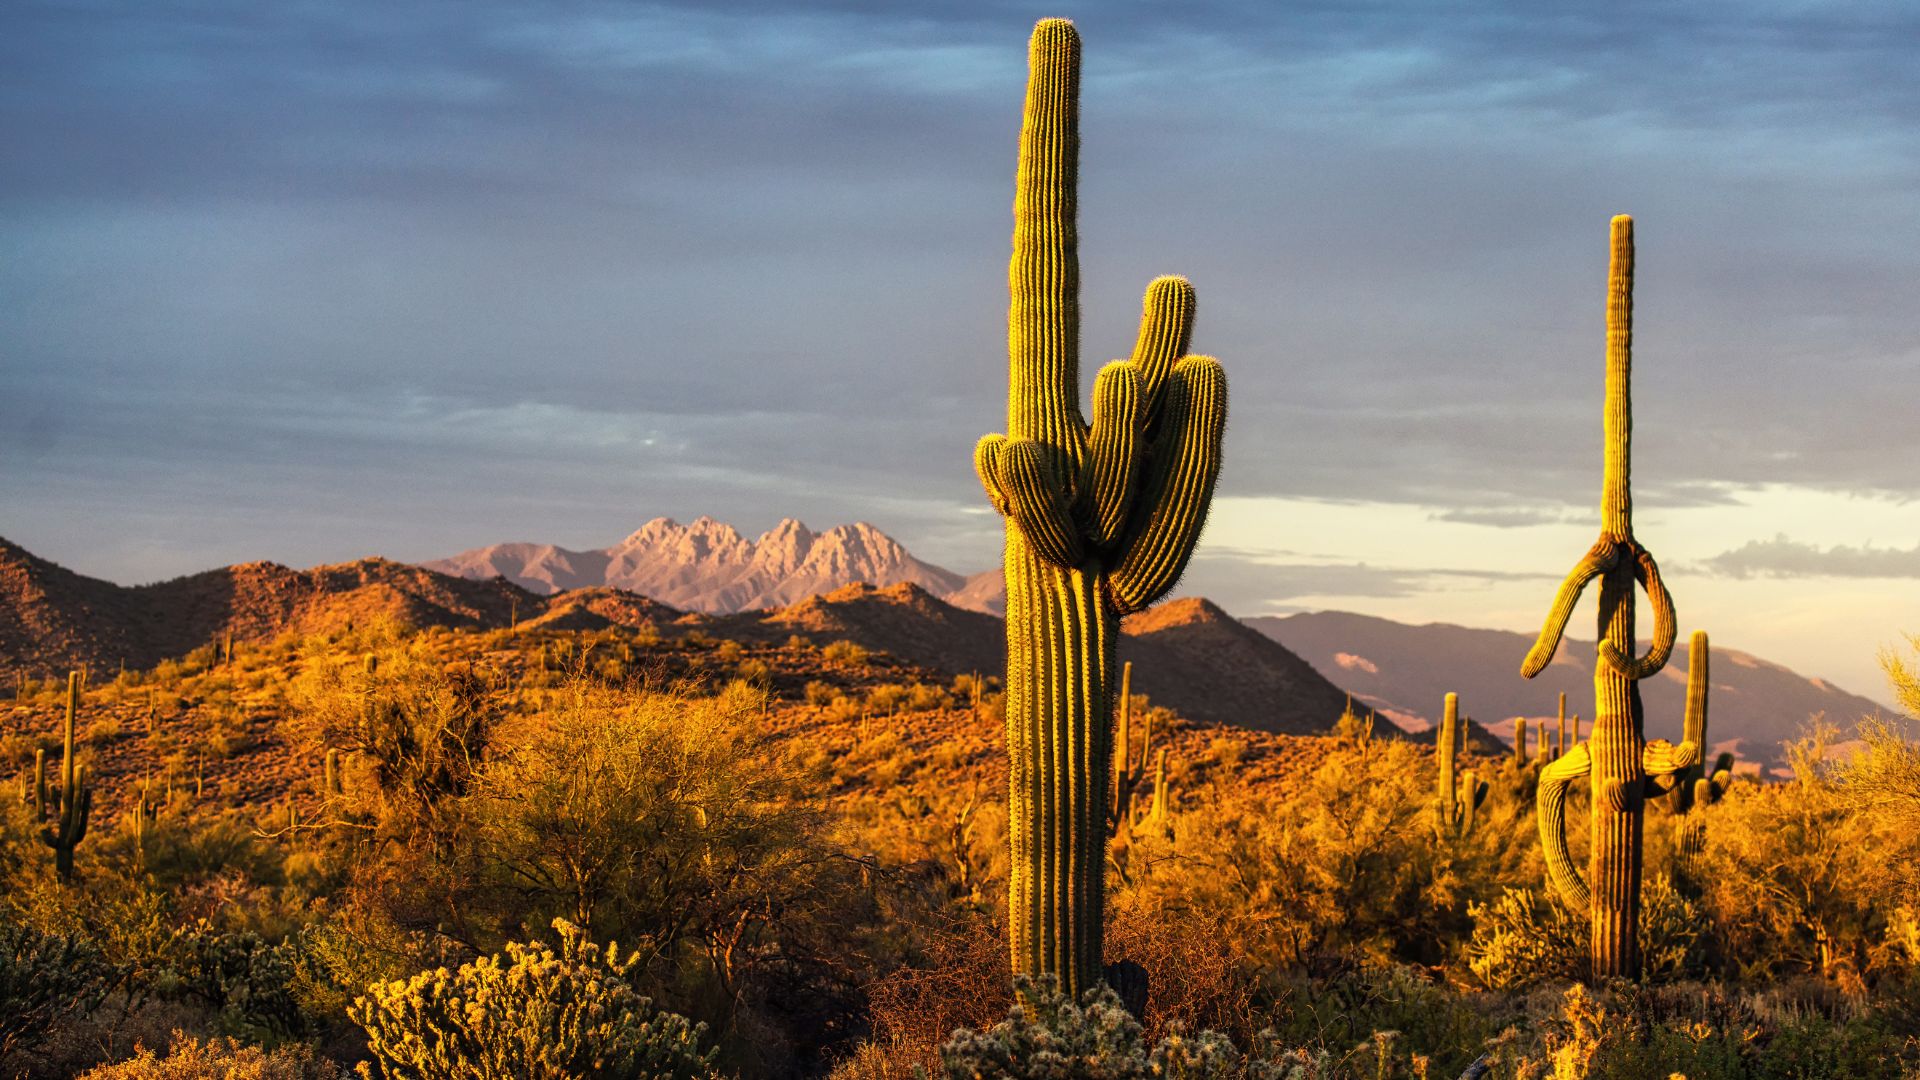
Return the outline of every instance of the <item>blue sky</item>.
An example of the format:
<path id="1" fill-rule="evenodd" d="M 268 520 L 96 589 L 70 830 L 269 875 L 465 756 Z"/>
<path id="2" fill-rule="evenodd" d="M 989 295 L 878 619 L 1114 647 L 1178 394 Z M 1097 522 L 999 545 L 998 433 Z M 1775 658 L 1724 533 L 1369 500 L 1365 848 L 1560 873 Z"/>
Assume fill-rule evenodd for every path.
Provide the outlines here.
<path id="1" fill-rule="evenodd" d="M 1243 615 L 1324 606 L 1483 626 L 1529 626 L 1595 527 L 1606 219 L 1630 211 L 1639 220 L 1635 476 L 1641 536 L 1664 559 L 1686 626 L 1873 695 L 1875 650 L 1920 627 L 1920 427 L 1910 419 L 1920 352 L 1920 75 L 1910 56 L 1920 14 L 1906 4 L 953 4 L 172 3 L 6 4 L 0 23 L 0 535 L 83 572 L 132 583 L 256 557 L 304 566 L 373 553 L 418 560 L 509 538 L 604 546 L 651 517 L 714 515 L 754 532 L 782 518 L 873 521 L 928 558 L 970 572 L 997 560 L 998 532 L 967 467 L 971 442 L 1003 417 L 1005 262 L 1026 33 L 1038 15 L 1075 16 L 1086 42 L 1081 209 L 1085 367 L 1127 349 L 1142 286 L 1157 273 L 1187 273 L 1201 293 L 1196 346 L 1224 358 L 1235 394 L 1219 508 L 1190 584 Z"/>

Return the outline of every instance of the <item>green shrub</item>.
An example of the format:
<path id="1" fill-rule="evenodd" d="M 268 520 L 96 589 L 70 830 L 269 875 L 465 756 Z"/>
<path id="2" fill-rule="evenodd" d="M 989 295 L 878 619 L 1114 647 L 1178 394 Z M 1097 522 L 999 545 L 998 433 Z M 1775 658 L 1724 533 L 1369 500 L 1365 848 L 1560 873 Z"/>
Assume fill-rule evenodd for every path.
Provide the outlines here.
<path id="1" fill-rule="evenodd" d="M 508 943 L 504 957 L 484 957 L 453 972 L 443 968 L 418 974 L 409 980 L 375 985 L 348 1010 L 352 1019 L 366 1030 L 379 1075 L 387 1080 L 559 1080 L 576 1077 L 643 1078 L 688 1078 L 712 1076 L 713 1052 L 698 1048 L 705 1029 L 676 1014 L 657 1010 L 626 981 L 641 959 L 637 953 L 620 954 L 614 944 L 602 949 L 565 920 L 554 920 L 562 944 L 558 954 L 543 943 Z M 377 1075 L 364 1065 L 362 1075 Z"/>
<path id="2" fill-rule="evenodd" d="M 290 1038 L 306 1033 L 309 1025 L 292 990 L 296 977 L 295 946 L 292 942 L 270 943 L 251 931 L 219 934 L 203 921 L 185 941 L 181 972 L 182 987 L 216 1011 L 226 1023 L 240 1029 L 259 1029 Z"/>
<path id="3" fill-rule="evenodd" d="M 0 1061 L 13 1051 L 46 1038 L 56 1021 L 70 1014 L 85 1014 L 96 1006 L 109 988 L 109 970 L 96 947 L 81 939 L 41 933 L 29 927 L 0 923 Z"/>

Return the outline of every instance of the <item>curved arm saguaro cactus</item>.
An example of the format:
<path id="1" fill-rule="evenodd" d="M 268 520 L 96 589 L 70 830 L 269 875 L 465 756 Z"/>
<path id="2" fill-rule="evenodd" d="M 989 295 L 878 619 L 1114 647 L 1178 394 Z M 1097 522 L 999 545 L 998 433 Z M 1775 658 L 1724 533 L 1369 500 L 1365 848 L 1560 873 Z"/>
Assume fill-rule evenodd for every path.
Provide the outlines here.
<path id="1" fill-rule="evenodd" d="M 1213 358 L 1186 355 L 1195 305 L 1194 289 L 1180 277 L 1157 278 L 1148 288 L 1134 356 L 1105 365 L 1094 382 L 1091 425 L 1080 414 L 1076 221 L 1077 124 L 1080 40 L 1071 22 L 1045 19 L 1033 30 L 1016 187 L 1008 330 L 1010 373 L 1007 432 L 985 436 L 976 447 L 975 467 L 992 504 L 1006 519 L 1007 662 L 1006 726 L 1010 760 L 1010 938 L 1014 973 L 1057 975 L 1062 989 L 1075 996 L 1102 978 L 1105 843 L 1112 760 L 1114 650 L 1120 616 L 1148 607 L 1174 585 L 1196 544 L 1220 467 L 1226 404 L 1225 374 Z"/>
<path id="2" fill-rule="evenodd" d="M 1550 884 L 1565 904 L 1591 909 L 1590 961 L 1593 978 L 1636 978 L 1640 970 L 1638 931 L 1644 803 L 1650 776 L 1672 775 L 1700 757 L 1699 744 L 1644 741 L 1644 711 L 1636 682 L 1662 670 L 1676 636 L 1674 606 L 1651 553 L 1634 538 L 1631 522 L 1630 457 L 1631 427 L 1631 319 L 1634 252 L 1632 218 L 1621 214 L 1612 220 L 1608 292 L 1602 526 L 1598 540 L 1563 582 L 1538 639 L 1522 665 L 1522 675 L 1532 679 L 1551 662 L 1576 602 L 1590 580 L 1600 578 L 1598 658 L 1595 665 L 1596 716 L 1590 739 L 1543 770 L 1535 809 Z M 1590 777 L 1592 795 L 1589 873 L 1584 880 L 1569 856 L 1565 833 L 1565 789 L 1580 777 Z M 1656 621 L 1647 655 L 1635 658 L 1635 582 L 1646 589 Z"/>

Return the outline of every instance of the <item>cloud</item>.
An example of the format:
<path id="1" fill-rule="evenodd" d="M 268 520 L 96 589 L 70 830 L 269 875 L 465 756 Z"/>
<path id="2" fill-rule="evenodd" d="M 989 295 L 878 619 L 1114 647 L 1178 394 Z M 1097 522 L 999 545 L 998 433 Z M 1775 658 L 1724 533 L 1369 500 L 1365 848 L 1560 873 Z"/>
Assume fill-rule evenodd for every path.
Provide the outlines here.
<path id="1" fill-rule="evenodd" d="M 1462 507 L 1430 514 L 1431 520 L 1499 528 L 1518 528 L 1561 523 L 1569 519 L 1566 514 L 1558 511 L 1522 508 L 1476 507 Z"/>
<path id="2" fill-rule="evenodd" d="M 1791 540 L 1782 534 L 1770 540 L 1755 540 L 1705 560 L 1703 564 L 1714 572 L 1737 578 L 1770 577 L 1920 578 L 1920 546 L 1908 549 L 1839 545 L 1824 548 Z"/>
<path id="3" fill-rule="evenodd" d="M 1312 561 L 1281 561 L 1265 553 L 1251 553 L 1202 544 L 1180 585 L 1182 593 L 1234 599 L 1234 610 L 1245 615 L 1287 610 L 1290 603 L 1310 598 L 1320 602 L 1340 600 L 1347 602 L 1398 599 L 1435 592 L 1477 588 L 1498 582 L 1548 580 L 1556 574 L 1449 567 L 1380 566 L 1323 556 Z"/>

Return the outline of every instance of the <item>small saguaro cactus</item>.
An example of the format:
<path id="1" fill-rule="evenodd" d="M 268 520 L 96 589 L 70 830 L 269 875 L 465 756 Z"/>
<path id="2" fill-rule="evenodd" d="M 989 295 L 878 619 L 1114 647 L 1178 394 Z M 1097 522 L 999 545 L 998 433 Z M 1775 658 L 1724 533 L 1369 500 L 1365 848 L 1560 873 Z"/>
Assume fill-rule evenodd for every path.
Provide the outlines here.
<path id="1" fill-rule="evenodd" d="M 1568 724 L 1568 715 L 1566 709 L 1566 693 L 1561 691 L 1558 695 L 1557 718 L 1557 738 L 1554 755 L 1556 759 L 1566 754 L 1570 748 Z"/>
<path id="2" fill-rule="evenodd" d="M 22 777 L 21 801 L 34 808 L 36 823 L 43 816 L 47 801 L 46 755 L 44 748 L 35 748 L 34 763 L 30 777 Z"/>
<path id="3" fill-rule="evenodd" d="M 1516 765 L 1525 766 L 1529 761 L 1528 746 L 1528 721 L 1526 717 L 1518 717 L 1515 721 L 1514 757 Z"/>
<path id="4" fill-rule="evenodd" d="M 330 748 L 325 751 L 323 769 L 323 796 L 327 798 L 335 798 L 344 795 L 344 785 L 340 767 L 340 755 L 338 749 Z"/>
<path id="5" fill-rule="evenodd" d="M 1170 782 L 1168 772 L 1168 750 L 1163 747 L 1157 753 L 1155 761 L 1152 802 L 1148 820 L 1151 825 L 1171 836 L 1170 807 Z"/>
<path id="6" fill-rule="evenodd" d="M 1435 811 L 1437 826 L 1441 832 L 1462 835 L 1471 831 L 1477 810 L 1487 797 L 1490 785 L 1478 780 L 1474 770 L 1468 769 L 1456 780 L 1457 756 L 1461 742 L 1458 732 L 1463 725 L 1458 713 L 1458 694 L 1449 692 L 1445 695 L 1442 720 L 1436 744 L 1438 771 Z"/>
<path id="7" fill-rule="evenodd" d="M 1123 666 L 1117 713 L 1117 728 L 1114 742 L 1116 759 L 1112 773 L 1113 780 L 1107 828 L 1108 836 L 1130 829 L 1130 812 L 1134 793 L 1144 776 L 1148 748 L 1144 748 L 1136 760 L 1131 753 L 1131 722 L 1132 710 L 1131 677 L 1133 665 L 1129 660 Z M 1151 739 L 1150 718 L 1145 733 L 1149 744 Z"/>
<path id="8" fill-rule="evenodd" d="M 1036 25 L 1029 45 L 1029 74 L 1016 180 L 1008 326 L 1010 371 L 1007 433 L 986 435 L 975 448 L 975 468 L 993 506 L 1004 516 L 1007 654 L 1005 709 L 1009 759 L 1009 908 L 1011 967 L 1016 975 L 1053 975 L 1072 999 L 1116 973 L 1103 969 L 1106 829 L 1113 760 L 1113 681 L 1120 618 L 1158 601 L 1179 579 L 1199 538 L 1219 470 L 1227 402 L 1225 372 L 1213 358 L 1187 354 L 1195 306 L 1194 289 L 1181 277 L 1160 277 L 1147 288 L 1134 356 L 1104 366 L 1093 384 L 1091 424 L 1080 413 L 1076 203 L 1081 42 L 1071 22 L 1051 18 Z"/>
<path id="9" fill-rule="evenodd" d="M 1706 777 L 1704 751 L 1707 746 L 1707 733 L 1710 657 L 1709 637 L 1705 631 L 1699 630 L 1691 634 L 1688 663 L 1688 685 L 1683 725 L 1683 741 L 1702 748 L 1702 754 L 1698 762 L 1671 775 L 1667 792 L 1668 806 L 1676 814 L 1686 815 L 1693 806 L 1695 782 Z"/>
<path id="10" fill-rule="evenodd" d="M 1536 814 L 1549 883 L 1565 905 L 1590 911 L 1590 972 L 1594 980 L 1639 977 L 1641 966 L 1638 942 L 1644 805 L 1650 776 L 1670 776 L 1698 760 L 1702 747 L 1694 743 L 1646 742 L 1638 681 L 1658 673 L 1668 660 L 1676 635 L 1674 606 L 1652 555 L 1633 535 L 1631 516 L 1630 459 L 1631 425 L 1631 317 L 1634 256 L 1632 219 L 1623 215 L 1612 219 L 1608 295 L 1601 536 L 1562 583 L 1539 637 L 1522 664 L 1521 675 L 1532 679 L 1551 663 L 1573 609 L 1589 581 L 1600 578 L 1598 659 L 1595 665 L 1596 720 L 1590 740 L 1544 770 L 1536 799 Z M 1565 832 L 1566 787 L 1582 777 L 1591 777 L 1589 872 L 1584 878 L 1570 858 Z M 1644 657 L 1635 657 L 1635 582 L 1647 590 L 1655 622 L 1651 647 Z"/>
<path id="11" fill-rule="evenodd" d="M 72 879 L 74 850 L 86 837 L 92 803 L 92 792 L 86 767 L 78 764 L 75 749 L 75 722 L 81 683 L 81 673 L 70 672 L 63 732 L 64 749 L 61 770 L 61 786 L 56 797 L 49 797 L 42 782 L 38 818 L 44 822 L 39 832 L 40 840 L 54 851 L 57 876 L 63 883 Z"/>

